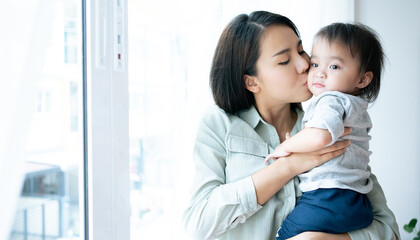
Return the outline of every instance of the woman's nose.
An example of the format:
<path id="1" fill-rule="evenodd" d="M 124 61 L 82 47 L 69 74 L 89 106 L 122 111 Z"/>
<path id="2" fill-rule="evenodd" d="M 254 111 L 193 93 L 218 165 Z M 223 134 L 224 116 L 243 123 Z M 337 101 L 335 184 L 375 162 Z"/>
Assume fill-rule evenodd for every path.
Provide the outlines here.
<path id="1" fill-rule="evenodd" d="M 310 63 L 309 57 L 305 52 L 304 55 L 299 55 L 299 59 L 297 65 L 297 72 L 300 74 L 307 72 L 309 69 L 309 61 Z"/>

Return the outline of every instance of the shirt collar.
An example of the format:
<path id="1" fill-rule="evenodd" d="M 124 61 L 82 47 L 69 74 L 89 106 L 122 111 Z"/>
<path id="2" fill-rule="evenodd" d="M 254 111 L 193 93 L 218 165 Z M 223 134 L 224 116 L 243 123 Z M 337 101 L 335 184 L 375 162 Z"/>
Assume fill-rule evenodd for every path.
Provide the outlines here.
<path id="1" fill-rule="evenodd" d="M 258 124 L 260 121 L 264 122 L 254 105 L 252 105 L 249 109 L 241 111 L 239 114 L 239 117 L 249 124 L 251 127 L 255 128 Z"/>
<path id="2" fill-rule="evenodd" d="M 267 124 L 262 118 L 257 110 L 253 104 L 249 109 L 241 111 L 239 114 L 239 117 L 249 124 L 251 127 L 255 128 L 259 123 L 260 122 Z M 298 131 L 302 128 L 301 124 L 304 113 L 303 111 L 297 108 L 296 111 L 298 115 L 297 124 L 296 123 L 293 130 Z M 297 128 L 297 129 L 294 128 L 298 127 Z"/>

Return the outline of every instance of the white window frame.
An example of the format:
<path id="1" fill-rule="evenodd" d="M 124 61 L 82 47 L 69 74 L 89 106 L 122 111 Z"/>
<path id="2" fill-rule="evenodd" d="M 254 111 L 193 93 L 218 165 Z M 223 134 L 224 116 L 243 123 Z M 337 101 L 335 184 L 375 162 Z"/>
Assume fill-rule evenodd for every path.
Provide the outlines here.
<path id="1" fill-rule="evenodd" d="M 107 240 L 130 239 L 130 197 L 129 164 L 128 110 L 129 101 L 128 96 L 127 51 L 127 2 L 123 0 L 96 0 L 85 2 L 86 14 L 86 72 L 87 82 L 85 95 L 87 99 L 86 110 L 87 119 L 85 129 L 87 145 L 87 152 L 85 156 L 87 162 L 87 219 L 88 223 L 80 224 L 86 228 L 88 232 L 83 234 L 85 238 Z"/>

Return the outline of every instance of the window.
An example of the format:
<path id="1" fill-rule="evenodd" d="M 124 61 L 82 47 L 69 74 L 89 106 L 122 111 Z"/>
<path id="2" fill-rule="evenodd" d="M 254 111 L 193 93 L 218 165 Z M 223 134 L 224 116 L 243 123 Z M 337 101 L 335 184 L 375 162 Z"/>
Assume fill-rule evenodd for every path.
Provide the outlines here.
<path id="1" fill-rule="evenodd" d="M 127 239 L 131 228 L 131 239 L 165 239 L 168 235 L 176 239 L 188 239 L 183 232 L 180 220 L 183 209 L 188 199 L 188 188 L 195 170 L 191 158 L 196 126 L 201 114 L 212 101 L 208 86 L 208 76 L 214 49 L 222 29 L 235 15 L 261 9 L 282 13 L 293 18 L 301 30 L 306 50 L 310 44 L 310 33 L 316 26 L 301 23 L 310 12 L 296 12 L 298 3 L 287 1 L 213 1 L 196 2 L 191 0 L 159 0 L 155 1 L 135 0 L 100 1 L 57 0 L 26 3 L 33 8 L 32 23 L 25 19 L 19 26 L 26 27 L 24 32 L 34 31 L 33 35 L 41 36 L 26 46 L 34 57 L 24 66 L 31 67 L 31 71 L 21 77 L 37 83 L 37 92 L 33 97 L 33 114 L 30 123 L 25 155 L 25 177 L 12 230 L 9 239 L 85 239 L 88 235 L 92 239 Z M 91 10 L 85 14 L 90 24 L 85 26 L 87 37 L 86 45 L 82 45 L 82 8 Z M 6 52 L 16 62 L 25 57 L 22 53 L 19 58 L 11 52 Z M 89 60 L 84 72 L 82 58 L 88 55 Z M 89 169 L 84 169 L 83 157 L 89 158 Z M 88 185 L 89 197 L 85 197 L 83 188 Z M 84 212 L 84 204 L 89 204 L 89 213 Z M 130 47 L 127 62 L 127 40 Z M 85 215 L 89 215 L 89 223 L 85 223 Z M 84 75 L 88 75 L 88 81 L 83 82 Z M 3 64 L 10 59 L 0 59 Z M 24 39 L 12 39 L 21 43 Z M 85 226 L 90 227 L 87 236 Z M 87 171 L 90 179 L 85 179 Z M 86 54 L 82 56 L 82 47 Z"/>
<path id="2" fill-rule="evenodd" d="M 80 104 L 80 98 L 78 90 L 78 85 L 81 85 L 76 82 L 72 81 L 70 83 L 70 103 L 70 128 L 71 132 L 78 132 L 79 130 L 79 120 L 80 110 L 79 112 Z"/>
<path id="3" fill-rule="evenodd" d="M 81 2 L 74 0 L 61 0 L 52 2 L 40 2 L 38 8 L 38 14 L 44 16 L 35 20 L 36 31 L 43 36 L 44 43 L 36 46 L 41 54 L 37 59 L 41 61 L 36 71 L 40 71 L 38 75 L 34 75 L 32 81 L 38 82 L 39 89 L 36 98 L 34 114 L 31 120 L 26 146 L 26 158 L 24 182 L 17 208 L 14 222 L 9 239 L 81 239 L 81 227 L 80 220 L 83 216 L 83 206 L 80 201 L 83 189 L 81 187 L 83 155 L 83 130 L 82 125 L 83 117 L 82 82 L 83 78 L 82 67 Z"/>
<path id="4" fill-rule="evenodd" d="M 179 200 L 176 196 L 180 193 L 179 185 L 181 169 L 188 169 L 189 161 L 185 154 L 188 135 L 185 131 L 189 124 L 186 120 L 189 94 L 188 65 L 188 57 L 189 53 L 188 40 L 189 35 L 188 28 L 184 23 L 183 12 L 175 11 L 186 3 L 180 0 L 175 3 L 168 1 L 142 1 L 128 0 L 129 61 L 129 80 L 130 108 L 129 115 L 131 203 L 131 239 L 165 239 L 171 231 L 171 236 L 176 238 L 182 236 L 182 229 L 178 217 L 180 208 L 178 206 Z"/>

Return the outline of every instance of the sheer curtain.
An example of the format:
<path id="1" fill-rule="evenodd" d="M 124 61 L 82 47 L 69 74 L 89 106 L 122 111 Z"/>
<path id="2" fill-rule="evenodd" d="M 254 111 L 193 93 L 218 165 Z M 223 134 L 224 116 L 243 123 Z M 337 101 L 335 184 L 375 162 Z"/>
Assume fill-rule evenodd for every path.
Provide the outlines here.
<path id="1" fill-rule="evenodd" d="M 7 239 L 11 227 L 23 179 L 24 152 L 28 128 L 31 115 L 34 109 L 35 100 L 41 69 L 41 65 L 46 46 L 44 39 L 52 23 L 47 21 L 55 1 L 45 0 L 41 1 L 33 0 L 25 0 L 21 1 L 0 1 L 0 28 L 3 34 L 0 40 L 0 67 L 1 71 L 0 106 L 1 117 L 0 122 L 0 188 L 3 194 L 0 200 L 0 206 L 2 214 L 0 221 L 0 239 Z M 36 26 L 43 26 L 42 29 Z"/>

